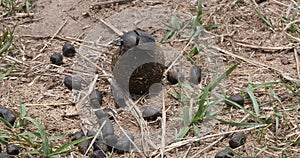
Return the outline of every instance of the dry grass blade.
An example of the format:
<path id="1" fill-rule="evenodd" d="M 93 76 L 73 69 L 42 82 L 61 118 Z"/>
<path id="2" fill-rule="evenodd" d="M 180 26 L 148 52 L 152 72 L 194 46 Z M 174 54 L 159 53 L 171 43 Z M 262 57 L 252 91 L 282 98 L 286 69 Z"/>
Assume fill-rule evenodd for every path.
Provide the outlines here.
<path id="1" fill-rule="evenodd" d="M 119 5 L 129 3 L 134 1 L 136 0 L 112 0 L 110 1 L 99 2 L 96 4 L 94 4 L 90 7 L 93 9 L 97 9 L 106 8 L 110 6 L 117 5 L 117 4 Z"/>
<path id="2" fill-rule="evenodd" d="M 202 137 L 194 137 L 189 139 L 174 143 L 170 145 L 166 146 L 166 150 L 164 151 L 170 151 L 176 148 L 186 145 L 190 143 L 196 142 L 201 140 L 205 140 L 206 139 L 220 136 L 225 135 L 241 132 L 249 131 L 259 128 L 265 127 L 268 125 L 266 124 L 262 124 L 264 125 L 259 125 L 255 127 L 248 128 L 240 130 L 236 130 L 220 133 L 209 135 Z"/>
<path id="3" fill-rule="evenodd" d="M 48 40 L 47 44 L 46 44 L 44 45 L 42 49 L 41 48 L 39 52 L 42 53 L 48 45 L 47 45 L 49 43 L 54 39 L 56 35 L 60 32 L 67 23 L 69 19 L 66 19 L 64 22 L 54 34 L 49 40 Z"/>
<path id="4" fill-rule="evenodd" d="M 102 19 L 99 20 L 108 27 L 118 35 L 121 36 L 123 35 L 123 32 L 121 31 L 111 24 L 110 24 L 104 20 Z"/>
<path id="5" fill-rule="evenodd" d="M 85 157 L 87 155 L 89 151 L 92 147 L 94 143 L 98 137 L 102 129 L 106 123 L 106 121 L 104 121 L 99 128 L 97 132 L 91 142 L 89 146 L 84 155 Z M 107 158 L 107 155 L 106 156 Z"/>
<path id="6" fill-rule="evenodd" d="M 126 132 L 122 127 L 117 119 L 113 116 L 116 123 L 119 127 L 123 133 L 128 139 L 129 137 L 129 140 L 133 145 L 140 155 L 141 156 L 146 157 L 144 153 L 143 154 L 142 150 L 139 149 L 137 145 L 133 142 L 133 139 L 132 141 Z"/>
<path id="7" fill-rule="evenodd" d="M 87 94 L 80 99 L 76 104 L 76 107 L 80 107 L 86 100 L 89 95 L 90 95 L 94 88 L 97 80 L 98 79 L 98 75 L 97 73 L 94 77 L 93 81 L 90 83 L 89 88 Z"/>
<path id="8" fill-rule="evenodd" d="M 297 66 L 296 70 L 297 68 L 297 72 L 299 80 L 300 80 L 300 70 L 299 57 L 297 56 L 299 56 L 297 51 L 298 50 L 294 49 L 294 53 L 296 62 L 296 68 Z"/>
<path id="9" fill-rule="evenodd" d="M 271 51 L 282 50 L 286 50 L 294 48 L 292 47 L 282 47 L 284 46 L 280 47 L 272 47 L 260 46 L 248 44 L 236 42 L 236 44 L 241 45 L 241 46 L 255 49 L 261 49 L 265 51 Z"/>
<path id="10" fill-rule="evenodd" d="M 162 128 L 162 133 L 161 148 L 160 147 L 161 154 L 161 158 L 165 157 L 164 156 L 165 148 L 165 144 L 166 128 L 166 116 L 165 101 L 165 94 L 163 90 L 162 95 L 163 102 L 162 109 L 162 126 L 161 124 Z"/>
<path id="11" fill-rule="evenodd" d="M 216 46 L 211 46 L 211 48 L 212 48 L 226 54 L 227 55 L 232 56 L 232 57 L 240 59 L 253 65 L 262 67 L 267 68 L 274 71 L 278 73 L 284 78 L 295 83 L 299 84 L 300 82 L 300 80 L 296 79 L 293 78 L 285 74 L 283 71 L 271 66 L 258 62 L 253 60 L 247 59 L 238 55 L 234 54 L 230 52 L 220 48 Z"/>

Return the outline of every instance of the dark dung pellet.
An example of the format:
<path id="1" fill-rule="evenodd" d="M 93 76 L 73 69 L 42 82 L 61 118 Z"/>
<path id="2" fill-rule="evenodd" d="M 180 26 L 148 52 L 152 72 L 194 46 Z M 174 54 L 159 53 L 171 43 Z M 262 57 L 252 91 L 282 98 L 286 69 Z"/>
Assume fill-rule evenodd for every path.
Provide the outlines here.
<path id="1" fill-rule="evenodd" d="M 96 150 L 101 150 L 105 152 L 106 150 L 107 152 L 107 147 L 104 141 L 105 140 L 97 139 L 96 139 L 93 145 L 94 152 Z"/>
<path id="2" fill-rule="evenodd" d="M 152 36 L 147 33 L 140 30 L 135 30 L 127 32 L 122 36 L 121 42 L 122 48 L 125 51 L 133 47 L 143 43 L 154 42 L 155 42 L 155 40 Z"/>
<path id="3" fill-rule="evenodd" d="M 50 60 L 52 64 L 59 65 L 63 64 L 63 56 L 59 53 L 55 53 L 50 56 Z"/>
<path id="4" fill-rule="evenodd" d="M 169 71 L 167 74 L 167 78 L 168 82 L 172 85 L 177 84 L 179 82 L 183 82 L 184 80 L 184 76 L 181 72 L 175 71 Z"/>
<path id="5" fill-rule="evenodd" d="M 134 136 L 130 134 L 129 133 L 127 138 L 127 136 L 123 136 L 120 140 L 119 139 L 115 146 L 116 151 L 118 154 L 122 154 L 131 150 L 133 146 L 132 145 L 131 141 L 134 141 Z"/>
<path id="6" fill-rule="evenodd" d="M 85 154 L 87 151 L 89 146 L 90 146 L 92 139 L 86 139 L 86 140 L 80 143 L 79 148 L 80 153 Z"/>
<path id="7" fill-rule="evenodd" d="M 102 103 L 102 101 L 103 97 L 102 92 L 101 92 L 98 90 L 93 90 L 90 95 L 89 98 L 91 107 L 95 109 L 97 109 L 101 107 Z"/>
<path id="8" fill-rule="evenodd" d="M 66 76 L 64 80 L 64 85 L 70 90 L 74 89 L 76 90 L 80 90 L 81 88 L 81 81 L 77 79 L 74 77 L 70 76 Z"/>
<path id="9" fill-rule="evenodd" d="M 113 118 L 116 117 L 117 112 L 110 108 L 104 108 L 103 111 L 105 113 L 106 117 L 110 119 L 111 120 L 115 119 Z"/>
<path id="10" fill-rule="evenodd" d="M 236 133 L 236 135 L 235 133 L 229 141 L 229 144 L 231 148 L 236 148 L 245 144 L 246 142 L 246 134 L 242 133 Z"/>
<path id="11" fill-rule="evenodd" d="M 118 137 L 115 135 L 108 135 L 104 137 L 104 142 L 107 146 L 109 151 L 110 149 L 111 151 L 112 147 L 114 147 L 118 141 Z"/>
<path id="12" fill-rule="evenodd" d="M 83 131 L 78 131 L 73 134 L 71 139 L 72 141 L 80 139 L 84 137 L 84 135 Z"/>
<path id="13" fill-rule="evenodd" d="M 13 125 L 17 117 L 17 115 L 11 110 L 5 107 L 1 106 L 0 107 L 0 117 L 2 117 L 8 121 L 11 125 Z"/>
<path id="14" fill-rule="evenodd" d="M 7 144 L 6 146 L 6 150 L 7 154 L 12 155 L 18 155 L 20 151 L 19 152 L 19 147 L 17 145 L 11 144 Z"/>
<path id="15" fill-rule="evenodd" d="M 101 109 L 99 109 L 95 111 L 95 115 L 97 116 L 98 120 L 99 120 L 106 117 L 106 116 L 105 112 Z"/>
<path id="16" fill-rule="evenodd" d="M 234 156 L 233 152 L 232 151 L 228 149 L 225 149 L 219 152 L 215 155 L 215 158 L 230 158 Z"/>
<path id="17" fill-rule="evenodd" d="M 153 121 L 157 119 L 157 117 L 161 115 L 161 114 L 158 110 L 153 108 L 149 106 L 145 106 L 147 107 L 144 107 L 144 109 L 142 113 L 143 118 L 148 121 Z"/>
<path id="18" fill-rule="evenodd" d="M 90 157 L 88 158 L 105 158 L 106 157 L 104 152 L 101 150 L 96 150 L 88 156 Z"/>
<path id="19" fill-rule="evenodd" d="M 109 135 L 114 135 L 114 128 L 112 123 L 111 120 L 107 119 L 109 118 L 104 117 L 103 118 L 99 120 L 99 124 L 101 128 L 102 126 L 102 129 L 101 129 L 103 137 L 105 137 Z"/>
<path id="20" fill-rule="evenodd" d="M 63 55 L 67 57 L 74 57 L 76 53 L 75 47 L 71 44 L 70 43 L 66 43 L 63 45 L 62 52 L 63 50 Z"/>
<path id="21" fill-rule="evenodd" d="M 233 95 L 228 98 L 229 100 L 234 102 L 242 106 L 244 105 L 244 99 L 241 95 L 237 94 L 238 95 Z M 231 104 L 227 102 L 227 105 L 231 105 Z"/>

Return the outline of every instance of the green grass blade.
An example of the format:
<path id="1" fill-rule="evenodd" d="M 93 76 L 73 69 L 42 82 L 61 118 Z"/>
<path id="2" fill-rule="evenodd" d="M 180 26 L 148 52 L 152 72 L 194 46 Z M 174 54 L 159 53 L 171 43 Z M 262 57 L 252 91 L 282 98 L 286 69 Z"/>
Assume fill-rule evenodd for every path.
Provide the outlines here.
<path id="1" fill-rule="evenodd" d="M 259 104 L 253 92 L 253 88 L 252 85 L 249 85 L 246 89 L 246 91 L 252 102 L 255 114 L 258 116 L 259 116 Z"/>
<path id="2" fill-rule="evenodd" d="M 232 106 L 239 108 L 243 110 L 247 113 L 253 116 L 253 117 L 258 118 L 258 116 L 254 113 L 253 112 L 248 110 L 242 106 L 238 104 L 237 103 L 230 100 L 226 98 L 224 99 L 225 103 L 226 103 Z"/>
<path id="3" fill-rule="evenodd" d="M 205 87 L 198 103 L 198 108 L 197 112 L 192 121 L 192 123 L 194 123 L 202 119 L 203 116 L 205 116 L 204 111 L 205 113 L 205 103 L 207 99 L 208 95 L 208 93 L 214 89 L 223 79 L 227 78 L 238 65 L 236 64 L 230 68 L 223 74 L 215 79 L 214 79 Z"/>
<path id="4" fill-rule="evenodd" d="M 1 42 L 1 48 L 2 47 L 0 50 L 0 55 L 1 55 L 8 50 L 8 48 L 12 45 L 13 39 L 13 31 L 9 30 L 9 36 L 8 36 L 4 34 L 2 38 L 5 38 L 2 42 L 5 42 L 5 43 L 3 46 Z M 4 41 L 9 40 L 7 42 Z"/>
<path id="5" fill-rule="evenodd" d="M 190 126 L 185 126 L 180 132 L 176 140 L 178 141 L 182 140 L 185 135 L 186 137 L 186 135 L 190 129 Z"/>
<path id="6" fill-rule="evenodd" d="M 61 139 L 69 135 L 67 134 L 60 134 L 62 135 L 57 135 L 48 137 L 48 140 L 53 141 L 51 140 L 56 140 Z"/>
<path id="7" fill-rule="evenodd" d="M 238 123 L 234 122 L 226 121 L 225 120 L 216 118 L 216 120 L 217 120 L 222 123 L 225 124 L 232 126 L 238 127 L 242 127 L 247 128 L 259 126 L 264 124 L 258 123 Z"/>
<path id="8" fill-rule="evenodd" d="M 260 84 L 252 85 L 253 88 L 252 89 L 254 90 L 262 88 L 272 87 L 271 86 L 279 84 L 279 82 L 268 82 L 266 83 Z"/>
<path id="9" fill-rule="evenodd" d="M 198 0 L 197 9 L 197 15 L 196 20 L 199 24 L 202 18 L 203 12 L 202 4 L 202 0 Z"/>
<path id="10" fill-rule="evenodd" d="M 86 140 L 86 139 L 90 139 L 93 137 L 89 137 L 87 138 L 83 138 L 69 142 L 68 142 L 64 144 L 58 148 L 53 152 L 48 155 L 49 157 L 52 156 L 60 154 L 67 152 L 68 152 L 72 149 L 68 148 L 71 147 L 80 143 Z"/>
<path id="11" fill-rule="evenodd" d="M 49 141 L 44 129 L 40 123 L 33 119 L 29 117 L 24 117 L 23 119 L 27 120 L 33 123 L 38 130 L 40 134 L 42 140 L 43 152 L 44 156 L 46 156 L 50 153 L 49 142 Z"/>
<path id="12" fill-rule="evenodd" d="M 20 110 L 19 108 L 20 112 L 20 116 L 18 117 L 22 118 L 26 116 L 26 106 L 24 105 L 20 105 Z"/>
<path id="13" fill-rule="evenodd" d="M 184 126 L 188 126 L 190 123 L 190 118 L 189 107 L 185 106 L 183 109 L 183 118 Z"/>
<path id="14" fill-rule="evenodd" d="M 0 121 L 1 121 L 5 124 L 10 128 L 14 128 L 13 127 L 5 118 L 1 117 L 0 116 Z"/>

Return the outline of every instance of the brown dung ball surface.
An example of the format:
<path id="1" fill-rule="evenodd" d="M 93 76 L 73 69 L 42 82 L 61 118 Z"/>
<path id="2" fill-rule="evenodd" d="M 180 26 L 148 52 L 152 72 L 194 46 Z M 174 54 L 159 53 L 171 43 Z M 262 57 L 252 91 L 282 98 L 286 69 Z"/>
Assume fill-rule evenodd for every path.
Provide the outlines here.
<path id="1" fill-rule="evenodd" d="M 118 53 L 121 55 L 115 55 L 112 63 L 113 73 L 114 77 L 116 81 L 123 90 L 129 91 L 130 94 L 135 94 L 140 95 L 148 92 L 151 85 L 156 83 L 160 83 L 163 77 L 163 73 L 165 68 L 164 63 L 164 58 L 163 53 L 156 43 L 145 43 L 134 47 L 123 53 Z"/>

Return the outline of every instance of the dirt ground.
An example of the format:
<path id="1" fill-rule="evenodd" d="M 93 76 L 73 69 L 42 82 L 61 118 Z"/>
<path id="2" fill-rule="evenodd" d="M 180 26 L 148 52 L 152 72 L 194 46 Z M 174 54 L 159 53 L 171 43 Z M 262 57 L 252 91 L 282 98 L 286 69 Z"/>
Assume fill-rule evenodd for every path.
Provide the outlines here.
<path id="1" fill-rule="evenodd" d="M 86 130 L 90 125 L 86 125 L 85 119 L 90 119 L 92 114 L 83 114 L 75 105 L 78 101 L 78 92 L 68 90 L 63 83 L 64 76 L 73 74 L 74 64 L 78 58 L 65 58 L 63 66 L 56 66 L 50 63 L 49 56 L 54 53 L 61 53 L 63 44 L 67 42 L 73 43 L 78 51 L 84 50 L 82 45 L 88 40 L 94 42 L 101 37 L 102 43 L 106 44 L 119 36 L 110 29 L 103 29 L 101 19 L 109 22 L 122 31 L 128 31 L 137 27 L 146 31 L 151 34 L 159 41 L 169 29 L 163 24 L 170 23 L 172 15 L 178 15 L 185 18 L 197 14 L 197 6 L 196 1 L 186 1 L 176 0 L 163 2 L 148 0 L 127 2 L 123 4 L 105 5 L 98 7 L 106 0 L 70 0 L 58 1 L 36 0 L 32 11 L 33 17 L 20 17 L 13 15 L 1 21 L 15 27 L 14 51 L 4 61 L 11 64 L 17 61 L 16 68 L 19 72 L 11 74 L 0 83 L 0 104 L 17 111 L 21 104 L 26 105 L 29 116 L 41 122 L 50 136 L 61 134 L 70 134 L 82 129 Z M 250 81 L 254 84 L 260 84 L 270 82 L 281 82 L 291 86 L 299 93 L 300 85 L 300 31 L 299 12 L 294 10 L 300 3 L 292 0 L 267 0 L 263 2 L 247 0 L 243 1 L 212 0 L 203 2 L 203 24 L 223 24 L 217 28 L 207 29 L 206 36 L 213 46 L 218 48 L 215 52 L 222 61 L 222 66 L 227 69 L 237 62 L 239 66 L 233 72 L 226 81 L 226 95 L 244 93 Z M 299 115 L 300 99 L 280 83 L 272 87 L 281 100 L 281 104 L 275 101 L 268 89 L 260 89 L 255 91 L 255 95 L 260 103 L 261 115 L 275 117 L 273 108 L 277 107 L 284 116 L 280 121 L 279 136 L 275 136 L 273 125 L 255 130 L 247 131 L 247 144 L 235 150 L 244 157 L 253 157 L 253 153 L 262 152 L 255 157 L 296 157 L 300 156 L 299 144 L 294 146 L 290 143 L 299 139 Z M 217 141 L 221 136 L 200 141 L 200 145 L 191 142 L 173 149 L 164 153 L 166 157 L 206 157 L 211 157 L 228 145 L 228 138 Z M 97 70 L 99 76 L 95 87 L 105 92 L 103 106 L 116 109 L 109 82 L 107 80 L 108 76 Z M 240 122 L 247 114 L 243 110 L 230 107 L 222 104 L 218 114 L 222 119 L 234 122 Z M 167 85 L 166 106 L 169 110 L 166 116 L 173 116 L 177 111 L 181 111 L 177 101 L 169 94 L 177 87 Z M 207 135 L 221 133 L 238 129 L 216 122 L 210 122 L 204 125 L 207 129 Z M 133 130 L 128 133 L 139 133 L 139 128 L 131 128 L 137 124 L 126 117 L 128 113 L 117 110 L 121 125 Z M 108 49 L 96 63 L 104 70 L 111 73 L 110 63 L 113 52 Z M 180 52 L 186 44 L 185 37 L 179 38 L 165 43 L 175 51 Z M 196 64 L 202 67 L 204 72 L 202 84 L 205 85 L 209 82 L 204 79 L 208 74 L 209 61 L 201 62 L 203 58 L 201 54 L 195 56 Z M 111 157 L 140 157 L 139 153 L 128 153 L 121 155 L 113 153 Z M 77 150 L 61 157 L 84 157 Z M 252 110 L 252 104 L 250 99 L 246 99 L 245 108 Z M 130 9 L 128 17 L 121 17 L 120 13 L 125 11 Z M 71 140 L 67 138 L 56 142 L 57 146 Z M 149 12 L 143 13 L 140 8 L 151 8 Z M 272 27 L 268 26 L 263 18 L 271 21 Z M 255 121 L 255 118 L 246 117 L 246 122 Z M 159 131 L 160 122 L 152 125 Z M 288 31 L 294 26 L 299 27 L 293 32 Z M 153 150 L 151 154 L 159 154 L 160 151 Z M 186 139 L 192 138 L 192 134 L 189 134 Z"/>

